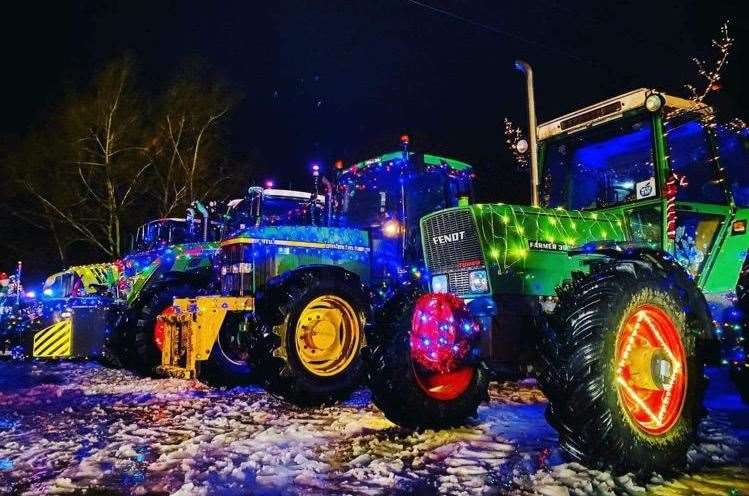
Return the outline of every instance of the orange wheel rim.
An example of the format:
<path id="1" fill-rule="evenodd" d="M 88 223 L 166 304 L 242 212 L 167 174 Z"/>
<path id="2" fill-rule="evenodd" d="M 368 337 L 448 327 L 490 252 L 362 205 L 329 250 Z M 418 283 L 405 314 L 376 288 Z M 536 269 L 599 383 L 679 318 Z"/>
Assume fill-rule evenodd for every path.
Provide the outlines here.
<path id="1" fill-rule="evenodd" d="M 647 304 L 636 307 L 625 316 L 617 337 L 615 360 L 615 381 L 619 402 L 630 420 L 640 431 L 655 436 L 660 436 L 669 432 L 679 420 L 686 396 L 687 384 L 687 373 L 684 346 L 673 319 L 661 308 L 654 305 Z"/>

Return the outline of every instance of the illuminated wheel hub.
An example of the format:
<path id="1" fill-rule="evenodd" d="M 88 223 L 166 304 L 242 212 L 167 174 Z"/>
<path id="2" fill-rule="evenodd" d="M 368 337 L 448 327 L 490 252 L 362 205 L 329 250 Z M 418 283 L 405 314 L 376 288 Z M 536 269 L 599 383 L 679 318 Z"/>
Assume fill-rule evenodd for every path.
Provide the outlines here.
<path id="1" fill-rule="evenodd" d="M 303 309 L 297 322 L 295 336 L 295 348 L 300 362 L 305 369 L 316 376 L 329 377 L 343 372 L 353 361 L 357 355 L 361 346 L 362 336 L 360 320 L 352 306 L 342 298 L 334 295 L 324 295 L 309 302 Z"/>
<path id="2" fill-rule="evenodd" d="M 656 436 L 666 434 L 678 421 L 686 398 L 687 378 L 685 351 L 680 335 L 671 317 L 662 309 L 657 306 L 647 304 L 635 308 L 624 317 L 617 337 L 615 361 L 616 367 L 616 384 L 619 401 L 632 423 L 643 432 Z"/>
<path id="3" fill-rule="evenodd" d="M 164 337 L 166 329 L 166 325 L 160 317 L 172 315 L 175 313 L 174 307 L 170 305 L 163 310 L 157 317 L 154 324 L 153 331 L 153 341 L 155 345 L 159 351 L 163 351 L 163 347 Z"/>
<path id="4" fill-rule="evenodd" d="M 470 315 L 463 301 L 455 295 L 442 293 L 429 293 L 421 296 L 416 302 L 411 322 L 410 345 L 411 360 L 417 383 L 428 396 L 440 400 L 454 400 L 468 389 L 475 373 L 474 367 L 465 365 L 480 334 L 480 326 Z"/>

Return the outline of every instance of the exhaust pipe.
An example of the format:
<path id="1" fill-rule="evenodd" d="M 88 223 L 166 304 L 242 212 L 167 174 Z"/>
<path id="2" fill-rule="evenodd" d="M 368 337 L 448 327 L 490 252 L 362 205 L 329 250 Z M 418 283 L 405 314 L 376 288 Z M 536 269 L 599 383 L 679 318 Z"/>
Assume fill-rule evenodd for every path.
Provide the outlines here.
<path id="1" fill-rule="evenodd" d="M 203 241 L 207 243 L 208 237 L 209 225 L 210 217 L 208 211 L 201 201 L 193 201 L 193 205 L 197 211 L 201 214 L 203 218 L 202 223 L 202 233 Z"/>
<path id="2" fill-rule="evenodd" d="M 526 62 L 518 59 L 515 63 L 515 68 L 524 74 L 526 79 L 526 87 L 528 106 L 529 132 L 529 138 L 531 177 L 531 204 L 534 208 L 539 206 L 539 175 L 537 145 L 537 127 L 535 105 L 533 75 L 532 67 Z"/>

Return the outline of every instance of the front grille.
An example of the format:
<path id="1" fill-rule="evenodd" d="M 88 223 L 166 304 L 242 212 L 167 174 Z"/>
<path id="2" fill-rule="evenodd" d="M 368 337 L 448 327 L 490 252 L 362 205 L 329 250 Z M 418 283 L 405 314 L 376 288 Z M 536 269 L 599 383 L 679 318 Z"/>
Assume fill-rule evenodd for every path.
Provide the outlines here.
<path id="1" fill-rule="evenodd" d="M 465 294 L 470 292 L 468 272 L 484 266 L 481 248 L 475 223 L 470 211 L 466 209 L 456 209 L 443 212 L 429 217 L 423 221 L 422 227 L 425 249 L 425 259 L 427 267 L 432 274 L 448 274 L 448 290 L 458 294 Z"/>
<path id="2" fill-rule="evenodd" d="M 220 272 L 221 290 L 223 295 L 239 296 L 248 295 L 253 289 L 252 258 L 252 248 L 250 244 L 244 243 L 238 243 L 234 244 L 221 246 L 219 259 L 220 267 Z"/>
<path id="3" fill-rule="evenodd" d="M 465 294 L 470 292 L 469 273 L 470 272 L 465 271 L 461 272 L 457 272 L 448 274 L 448 287 L 451 292 L 458 294 Z"/>

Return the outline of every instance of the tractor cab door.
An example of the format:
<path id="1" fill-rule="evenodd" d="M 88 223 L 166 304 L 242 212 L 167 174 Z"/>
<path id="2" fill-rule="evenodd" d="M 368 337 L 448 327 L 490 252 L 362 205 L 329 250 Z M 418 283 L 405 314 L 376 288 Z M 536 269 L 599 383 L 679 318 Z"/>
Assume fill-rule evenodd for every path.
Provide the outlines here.
<path id="1" fill-rule="evenodd" d="M 666 203 L 665 226 L 668 241 L 667 245 L 677 261 L 696 279 L 700 287 L 705 288 L 707 282 L 713 280 L 721 244 L 728 232 L 733 214 L 725 183 L 720 177 L 712 138 L 706 125 L 697 118 L 692 116 L 666 123 L 665 142 L 670 169 L 665 179 L 664 194 Z"/>

